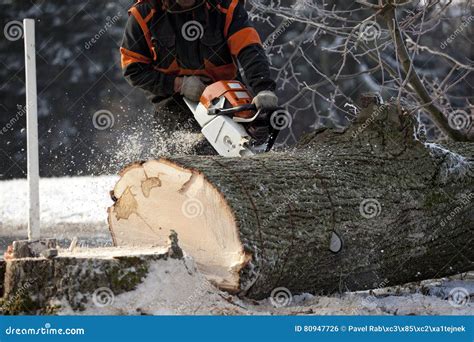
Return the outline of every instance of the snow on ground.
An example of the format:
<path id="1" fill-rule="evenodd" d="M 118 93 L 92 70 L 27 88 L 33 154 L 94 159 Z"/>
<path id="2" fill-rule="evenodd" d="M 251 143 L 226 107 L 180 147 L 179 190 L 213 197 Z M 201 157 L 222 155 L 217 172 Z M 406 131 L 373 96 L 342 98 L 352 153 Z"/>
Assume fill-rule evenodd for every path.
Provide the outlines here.
<path id="1" fill-rule="evenodd" d="M 40 179 L 41 225 L 42 237 L 54 237 L 65 243 L 75 237 L 79 237 L 79 243 L 95 246 L 110 245 L 111 241 L 107 224 L 107 208 L 113 204 L 109 194 L 119 177 L 113 176 L 101 176 L 97 177 L 47 178 Z M 16 239 L 25 239 L 27 235 L 27 180 L 21 180 L 0 181 L 0 251 L 2 255 L 7 244 Z"/>
<path id="2" fill-rule="evenodd" d="M 269 298 L 258 301 L 247 299 L 242 299 L 219 290 L 209 283 L 197 269 L 192 257 L 186 256 L 183 261 L 175 259 L 159 260 L 152 263 L 147 276 L 141 284 L 133 291 L 117 295 L 113 294 L 110 290 L 101 288 L 96 296 L 90 296 L 85 311 L 73 312 L 66 302 L 57 302 L 63 308 L 58 314 L 63 315 L 79 314 L 84 315 L 474 315 L 474 303 L 470 302 L 452 303 L 449 299 L 449 295 L 453 289 L 464 288 L 472 297 L 474 293 L 474 274 L 466 275 L 464 280 L 445 279 L 395 287 L 378 289 L 372 292 L 367 291 L 330 296 L 315 296 L 308 294 L 292 295 L 288 292 L 282 297 Z M 76 257 L 83 257 L 91 254 L 82 252 Z M 97 256 L 104 257 L 103 252 L 98 252 Z M 137 253 L 131 249 L 130 254 Z M 123 248 L 119 253 L 124 253 Z"/>
<path id="3" fill-rule="evenodd" d="M 151 267 L 150 272 L 142 284 L 134 291 L 114 296 L 112 302 L 97 306 L 92 299 L 83 314 L 187 314 L 218 315 L 289 314 L 344 315 L 358 314 L 366 315 L 474 315 L 474 306 L 472 299 L 474 292 L 474 273 L 448 279 L 434 280 L 365 292 L 346 293 L 332 296 L 292 295 L 285 294 L 283 298 L 255 301 L 232 296 L 215 288 L 197 271 L 191 258 L 187 257 L 184 267 L 182 262 L 173 259 L 158 261 Z M 44 237 L 57 237 L 64 247 L 74 237 L 79 237 L 79 246 L 109 246 L 111 241 L 107 225 L 107 209 L 112 203 L 109 194 L 118 178 L 113 176 L 42 179 L 40 183 L 42 233 Z M 14 240 L 26 238 L 27 210 L 27 180 L 0 181 L 0 253 Z M 456 288 L 469 292 L 471 299 L 459 306 L 449 303 L 449 293 Z M 65 307 L 60 314 L 72 314 L 71 310 Z"/>
<path id="4" fill-rule="evenodd" d="M 77 314 L 86 315 L 182 315 L 198 314 L 203 315 L 215 314 L 219 315 L 226 314 L 246 314 L 239 307 L 226 301 L 224 298 L 231 296 L 213 287 L 197 270 L 195 264 L 191 257 L 186 257 L 184 261 L 176 259 L 159 260 L 152 263 L 148 275 L 135 291 L 127 292 L 116 296 L 106 289 L 99 289 L 96 296 L 90 296 L 86 310 L 81 312 L 73 312 L 64 301 L 59 303 L 64 309 L 58 314 L 63 315 Z"/>

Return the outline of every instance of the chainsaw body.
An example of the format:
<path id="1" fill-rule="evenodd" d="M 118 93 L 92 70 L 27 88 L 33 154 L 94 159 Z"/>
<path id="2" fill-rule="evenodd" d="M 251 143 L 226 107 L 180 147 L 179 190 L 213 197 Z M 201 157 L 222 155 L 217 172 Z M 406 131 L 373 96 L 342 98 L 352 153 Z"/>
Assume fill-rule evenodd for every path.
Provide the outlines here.
<path id="1" fill-rule="evenodd" d="M 268 151 L 272 148 L 279 131 L 274 129 L 270 123 L 270 117 L 273 112 L 265 113 L 257 110 L 252 103 L 252 96 L 240 81 L 220 81 L 207 86 L 198 104 L 185 98 L 183 99 L 193 114 L 195 119 L 202 128 L 202 133 L 219 155 L 227 157 L 240 157 L 249 156 Z"/>

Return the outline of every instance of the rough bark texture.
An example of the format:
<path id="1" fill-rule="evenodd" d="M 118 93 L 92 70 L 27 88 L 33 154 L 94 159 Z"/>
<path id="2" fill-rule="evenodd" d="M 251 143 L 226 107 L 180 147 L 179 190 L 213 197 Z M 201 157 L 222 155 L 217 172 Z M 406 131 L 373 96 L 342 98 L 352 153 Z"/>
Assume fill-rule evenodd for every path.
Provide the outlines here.
<path id="1" fill-rule="evenodd" d="M 60 309 L 84 310 L 91 302 L 97 306 L 104 305 L 113 300 L 114 296 L 133 290 L 140 284 L 147 275 L 151 264 L 169 258 L 179 259 L 183 256 L 179 247 L 173 245 L 168 248 L 136 251 L 113 248 L 96 249 L 82 254 L 63 252 L 56 259 L 36 258 L 27 258 L 13 259 L 5 261 L 4 288 L 4 296 L 0 300 L 0 314 L 53 314 Z"/>
<path id="2" fill-rule="evenodd" d="M 404 283 L 454 274 L 474 269 L 474 250 L 472 246 L 474 234 L 473 186 L 472 157 L 474 153 L 474 143 L 452 144 L 452 150 L 463 153 L 464 157 L 435 145 L 430 145 L 414 139 L 414 123 L 412 118 L 398 113 L 390 106 L 369 106 L 360 114 L 358 122 L 344 132 L 327 129 L 315 132 L 307 136 L 296 149 L 288 152 L 266 154 L 251 158 L 233 159 L 194 156 L 171 158 L 166 160 L 187 169 L 198 170 L 223 196 L 233 212 L 241 242 L 251 259 L 240 271 L 240 292 L 250 297 L 261 298 L 269 295 L 276 287 L 285 287 L 294 293 L 304 292 L 321 293 L 349 290 L 353 291 Z M 329 245 L 334 231 L 342 240 L 342 249 L 337 253 L 330 252 Z"/>

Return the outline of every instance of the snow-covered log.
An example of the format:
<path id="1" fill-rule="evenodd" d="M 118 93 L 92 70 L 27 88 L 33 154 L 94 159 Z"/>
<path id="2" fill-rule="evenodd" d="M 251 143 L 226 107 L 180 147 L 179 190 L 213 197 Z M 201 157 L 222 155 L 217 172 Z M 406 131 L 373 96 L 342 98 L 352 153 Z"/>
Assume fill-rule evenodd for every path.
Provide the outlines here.
<path id="1" fill-rule="evenodd" d="M 472 155 L 474 151 L 473 143 L 454 144 L 444 147 L 426 143 L 414 138 L 415 123 L 412 117 L 388 105 L 377 106 L 369 101 L 355 123 L 345 131 L 322 129 L 310 134 L 292 151 L 267 154 L 241 159 L 199 156 L 164 158 L 130 165 L 121 172 L 121 177 L 111 193 L 115 203 L 109 210 L 109 226 L 116 246 L 148 246 L 165 244 L 171 229 L 177 231 L 182 249 L 193 256 L 202 272 L 221 289 L 255 298 L 267 297 L 275 288 L 284 287 L 293 292 L 333 292 L 341 290 L 358 290 L 376 287 L 381 283 L 392 285 L 458 273 L 473 269 L 474 251 L 472 247 L 474 228 Z"/>

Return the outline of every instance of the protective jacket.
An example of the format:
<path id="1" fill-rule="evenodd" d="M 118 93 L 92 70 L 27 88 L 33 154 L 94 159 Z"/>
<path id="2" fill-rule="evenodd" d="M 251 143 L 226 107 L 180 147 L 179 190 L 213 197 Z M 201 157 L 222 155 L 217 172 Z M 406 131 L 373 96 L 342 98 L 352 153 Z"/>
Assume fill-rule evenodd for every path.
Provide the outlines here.
<path id="1" fill-rule="evenodd" d="M 129 11 L 129 17 L 120 50 L 121 54 L 121 62 L 125 78 L 132 85 L 143 89 L 152 102 L 156 103 L 174 94 L 174 81 L 177 76 L 191 75 L 204 76 L 213 81 L 239 79 L 238 62 L 242 67 L 246 82 L 255 93 L 265 90 L 275 90 L 275 84 L 270 77 L 269 63 L 257 32 L 250 22 L 242 1 L 236 0 L 207 0 L 192 10 L 176 13 L 167 11 L 161 0 L 139 0 Z"/>

